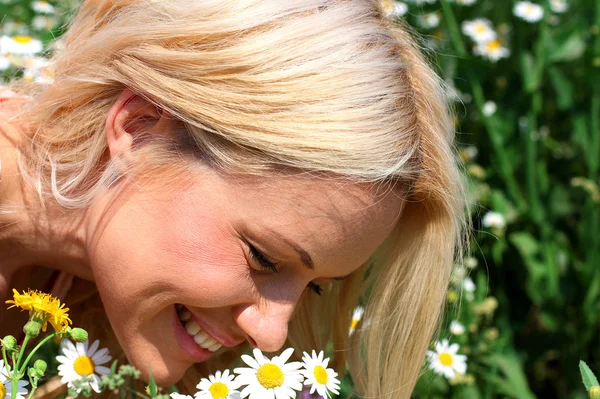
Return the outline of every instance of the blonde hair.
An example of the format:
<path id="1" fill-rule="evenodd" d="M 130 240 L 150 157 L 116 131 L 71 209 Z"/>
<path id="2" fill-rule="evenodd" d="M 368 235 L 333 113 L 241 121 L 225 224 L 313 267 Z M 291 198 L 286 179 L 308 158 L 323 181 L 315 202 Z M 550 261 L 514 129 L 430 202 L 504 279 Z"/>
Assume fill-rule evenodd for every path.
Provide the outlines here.
<path id="1" fill-rule="evenodd" d="M 104 129 L 107 112 L 124 88 L 129 88 L 181 121 L 181 134 L 175 143 L 160 143 L 161 151 L 153 150 L 148 162 L 165 163 L 180 159 L 182 153 L 199 158 L 222 170 L 260 174 L 286 167 L 344 177 L 353 182 L 396 183 L 406 188 L 406 204 L 394 231 L 369 262 L 346 281 L 333 283 L 318 300 L 305 295 L 290 323 L 288 344 L 299 350 L 324 349 L 329 341 L 334 347 L 333 365 L 343 374 L 347 364 L 361 397 L 408 398 L 414 387 L 428 347 L 439 326 L 452 265 L 462 257 L 466 229 L 465 196 L 458 163 L 453 146 L 453 125 L 443 84 L 425 60 L 408 29 L 385 18 L 377 1 L 324 0 L 89 0 L 84 2 L 64 37 L 64 45 L 54 56 L 55 82 L 39 91 L 22 86 L 33 97 L 17 119 L 33 131 L 24 148 L 23 168 L 43 201 L 54 200 L 66 208 L 83 208 L 120 177 L 108 158 Z M 348 337 L 351 314 L 361 295 L 367 293 L 365 318 L 369 324 Z"/>

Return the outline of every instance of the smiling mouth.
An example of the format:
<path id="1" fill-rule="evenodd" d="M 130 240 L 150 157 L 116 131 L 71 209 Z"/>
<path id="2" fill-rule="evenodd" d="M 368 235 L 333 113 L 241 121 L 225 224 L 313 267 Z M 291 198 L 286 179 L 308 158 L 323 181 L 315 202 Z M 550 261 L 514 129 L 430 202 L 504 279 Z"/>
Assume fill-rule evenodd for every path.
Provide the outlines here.
<path id="1" fill-rule="evenodd" d="M 222 345 L 211 337 L 201 329 L 197 322 L 193 320 L 191 312 L 182 305 L 178 304 L 176 306 L 178 317 L 186 331 L 188 335 L 192 337 L 196 344 L 203 349 L 207 350 L 214 353 L 222 347 Z"/>

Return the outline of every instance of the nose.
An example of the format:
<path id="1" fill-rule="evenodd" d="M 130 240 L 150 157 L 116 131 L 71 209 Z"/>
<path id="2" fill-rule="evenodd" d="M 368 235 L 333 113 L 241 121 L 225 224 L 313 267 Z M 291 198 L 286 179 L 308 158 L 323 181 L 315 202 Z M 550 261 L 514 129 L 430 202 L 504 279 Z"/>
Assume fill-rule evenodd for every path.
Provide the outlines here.
<path id="1" fill-rule="evenodd" d="M 261 300 L 251 304 L 240 307 L 234 313 L 234 317 L 238 325 L 244 332 L 248 341 L 254 346 L 265 352 L 277 352 L 283 347 L 287 339 L 288 331 L 288 325 L 293 315 L 298 300 L 261 298 Z"/>

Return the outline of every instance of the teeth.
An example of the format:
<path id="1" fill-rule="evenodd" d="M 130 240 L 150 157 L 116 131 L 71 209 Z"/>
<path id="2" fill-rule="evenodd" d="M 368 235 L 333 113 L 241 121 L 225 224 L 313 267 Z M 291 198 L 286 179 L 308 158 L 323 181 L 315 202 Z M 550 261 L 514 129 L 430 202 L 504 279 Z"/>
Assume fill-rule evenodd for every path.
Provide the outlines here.
<path id="1" fill-rule="evenodd" d="M 185 328 L 188 333 L 189 334 L 193 336 L 200 331 L 200 327 L 199 326 L 195 321 L 191 320 L 185 324 Z"/>
<path id="2" fill-rule="evenodd" d="M 191 318 L 191 313 L 187 310 L 184 309 L 178 313 L 180 319 L 184 325 L 184 328 L 199 346 L 212 352 L 216 352 L 222 345 L 207 335 L 194 320 L 190 320 Z"/>
<path id="3" fill-rule="evenodd" d="M 180 312 L 179 315 L 180 320 L 184 321 L 185 322 L 189 321 L 191 318 L 191 314 L 188 310 L 184 310 Z"/>

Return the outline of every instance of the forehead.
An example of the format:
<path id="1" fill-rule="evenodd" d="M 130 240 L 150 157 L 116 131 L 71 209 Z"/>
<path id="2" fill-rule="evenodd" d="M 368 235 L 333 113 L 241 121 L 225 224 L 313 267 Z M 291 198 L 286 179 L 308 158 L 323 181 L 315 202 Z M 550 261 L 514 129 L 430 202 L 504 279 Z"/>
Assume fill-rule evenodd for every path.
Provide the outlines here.
<path id="1" fill-rule="evenodd" d="M 289 176 L 229 178 L 224 179 L 224 188 L 230 204 L 234 207 L 233 212 L 251 233 L 267 239 L 281 237 L 285 238 L 310 253 L 316 267 L 323 265 L 335 268 L 338 275 L 345 270 L 351 272 L 365 262 L 368 258 L 391 232 L 399 217 L 402 209 L 402 202 L 399 187 L 395 187 L 352 182 L 339 179 L 298 174 Z"/>

